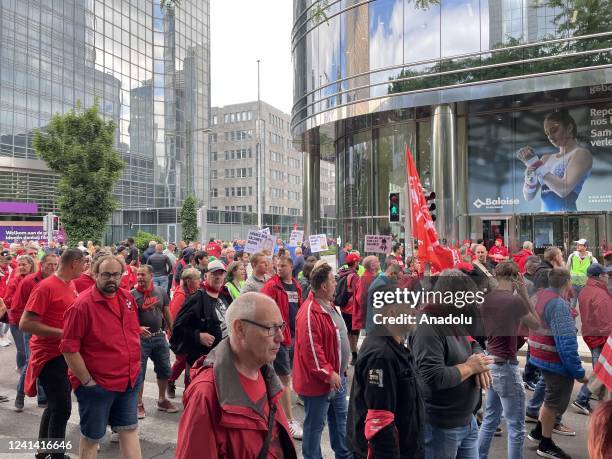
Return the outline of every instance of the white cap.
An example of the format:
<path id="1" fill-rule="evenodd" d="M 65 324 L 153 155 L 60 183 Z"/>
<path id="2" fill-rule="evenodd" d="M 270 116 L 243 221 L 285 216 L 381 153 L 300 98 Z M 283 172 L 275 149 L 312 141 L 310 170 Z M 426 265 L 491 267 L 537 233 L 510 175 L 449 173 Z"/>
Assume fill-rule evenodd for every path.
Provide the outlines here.
<path id="1" fill-rule="evenodd" d="M 225 272 L 226 268 L 224 264 L 219 260 L 214 260 L 208 264 L 207 271 L 208 272 L 212 272 L 216 271 L 221 270 Z"/>
<path id="2" fill-rule="evenodd" d="M 588 245 L 588 241 L 585 239 L 583 238 L 573 242 L 576 244 L 583 245 L 587 246 Z"/>

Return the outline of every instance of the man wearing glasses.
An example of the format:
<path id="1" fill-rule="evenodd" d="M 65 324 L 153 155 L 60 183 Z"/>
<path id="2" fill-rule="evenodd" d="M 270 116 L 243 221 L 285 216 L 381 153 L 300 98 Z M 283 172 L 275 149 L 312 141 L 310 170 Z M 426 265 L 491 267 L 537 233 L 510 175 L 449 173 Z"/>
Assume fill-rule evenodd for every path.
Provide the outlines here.
<path id="1" fill-rule="evenodd" d="M 140 457 L 140 448 L 137 430 L 138 421 L 137 416 L 138 381 L 140 372 L 140 345 L 138 313 L 134 298 L 128 291 L 119 288 L 124 267 L 124 260 L 110 255 L 97 258 L 91 270 L 96 282 L 95 286 L 82 293 L 65 314 L 65 324 L 60 349 L 69 367 L 69 377 L 79 405 L 81 439 L 79 451 L 80 457 L 97 458 L 97 445 L 106 433 L 106 428 L 109 424 L 114 432 L 119 432 L 119 439 L 124 457 L 131 458 Z"/>
<path id="2" fill-rule="evenodd" d="M 279 402 L 282 392 L 282 386 L 271 365 L 275 359 L 284 337 L 283 332 L 286 327 L 278 307 L 273 300 L 263 294 L 251 292 L 243 294 L 233 302 L 226 315 L 229 338 L 223 340 L 206 356 L 201 357 L 192 368 L 193 379 L 183 397 L 185 409 L 179 425 L 176 459 L 232 457 L 296 458 L 296 453 L 292 442 L 286 417 Z"/>

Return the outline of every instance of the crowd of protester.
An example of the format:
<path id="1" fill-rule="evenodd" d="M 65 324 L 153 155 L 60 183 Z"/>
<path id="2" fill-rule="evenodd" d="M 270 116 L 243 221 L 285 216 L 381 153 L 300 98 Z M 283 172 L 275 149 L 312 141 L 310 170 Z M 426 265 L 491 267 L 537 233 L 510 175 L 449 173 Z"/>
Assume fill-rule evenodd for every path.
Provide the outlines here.
<path id="1" fill-rule="evenodd" d="M 527 439 L 535 443 L 539 457 L 569 458 L 553 440 L 553 435 L 576 436 L 576 431 L 562 420 L 568 407 L 591 418 L 587 442 L 592 459 L 610 458 L 612 453 L 612 282 L 612 252 L 604 252 L 601 264 L 588 249 L 588 241 L 580 239 L 566 259 L 559 248 L 549 246 L 539 257 L 528 240 L 511 256 L 501 237 L 489 246 L 464 240 L 457 265 L 432 277 L 429 265 L 404 254 L 403 244 L 395 242 L 388 256 L 369 255 L 363 258 L 348 242 L 338 249 L 338 269 L 311 253 L 307 244 L 294 248 L 278 239 L 272 252 L 245 253 L 245 241 L 162 244 L 153 241 L 141 252 L 131 238 L 109 247 L 80 242 L 75 248 L 33 242 L 3 243 L 0 259 L 0 347 L 15 344 L 17 372 L 13 410 L 23 412 L 25 397 L 35 397 L 43 411 L 38 433 L 39 440 L 65 438 L 73 391 L 78 402 L 81 436 L 79 455 L 93 458 L 110 425 L 111 441 L 119 441 L 124 458 L 141 457 L 137 426 L 151 408 L 170 414 L 179 412 L 175 399 L 181 395 L 179 380 L 183 374 L 182 412 L 178 432 L 176 457 L 292 458 L 299 447 L 304 458 L 321 458 L 322 431 L 327 424 L 331 446 L 337 458 L 487 458 L 494 436 L 506 436 L 508 458 L 523 458 Z M 438 300 L 410 304 L 395 299 L 377 305 L 376 298 L 392 297 L 397 290 L 416 292 L 480 296 L 484 301 L 463 306 Z M 144 406 L 143 389 L 148 360 L 152 360 L 158 391 L 156 405 Z M 578 351 L 578 334 L 590 349 L 593 372 L 586 371 Z M 39 450 L 37 458 L 64 458 L 65 450 Z M 293 415 L 296 402 L 304 406 L 304 422 Z M 523 369 L 518 361 L 521 348 L 528 354 Z M 443 320 L 457 315 L 465 319 L 458 323 Z M 575 381 L 583 384 L 572 401 Z M 397 321 L 397 317 L 412 317 L 414 321 Z M 421 322 L 422 316 L 440 319 Z M 503 417 L 507 433 L 499 428 Z"/>

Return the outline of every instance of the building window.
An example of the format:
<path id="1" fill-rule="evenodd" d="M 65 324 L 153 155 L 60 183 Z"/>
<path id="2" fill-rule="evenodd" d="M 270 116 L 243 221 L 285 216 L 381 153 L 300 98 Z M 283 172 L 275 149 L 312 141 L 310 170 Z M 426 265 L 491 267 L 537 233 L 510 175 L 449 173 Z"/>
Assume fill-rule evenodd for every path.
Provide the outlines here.
<path id="1" fill-rule="evenodd" d="M 216 125 L 218 124 L 218 120 L 217 115 L 213 115 L 212 125 Z"/>
<path id="2" fill-rule="evenodd" d="M 299 216 L 300 214 L 300 209 L 296 208 L 288 208 L 288 214 L 291 216 Z"/>
<path id="3" fill-rule="evenodd" d="M 248 187 L 249 196 L 252 196 L 253 194 L 253 187 Z"/>
<path id="4" fill-rule="evenodd" d="M 224 114 L 224 123 L 229 123 L 229 114 L 225 113 L 227 114 Z"/>
<path id="5" fill-rule="evenodd" d="M 280 206 L 269 206 L 269 209 L 270 213 L 275 214 L 283 214 L 283 210 L 284 208 Z"/>
<path id="6" fill-rule="evenodd" d="M 217 170 L 211 170 L 210 173 L 210 178 L 212 179 L 216 179 L 218 178 L 217 174 Z"/>
<path id="7" fill-rule="evenodd" d="M 248 211 L 251 212 L 252 212 L 252 205 L 249 205 L 248 207 Z"/>
<path id="8" fill-rule="evenodd" d="M 217 143 L 217 135 L 216 133 L 214 134 L 209 134 L 209 142 L 210 144 L 214 144 Z"/>
<path id="9" fill-rule="evenodd" d="M 218 159 L 217 152 L 215 151 L 216 152 L 211 152 L 211 155 L 212 161 L 217 161 Z"/>
<path id="10" fill-rule="evenodd" d="M 212 188 L 210 192 L 210 196 L 213 198 L 219 197 L 218 196 L 218 189 L 216 188 Z"/>
<path id="11" fill-rule="evenodd" d="M 228 197 L 230 196 L 230 190 L 229 188 L 225 188 L 225 196 Z"/>

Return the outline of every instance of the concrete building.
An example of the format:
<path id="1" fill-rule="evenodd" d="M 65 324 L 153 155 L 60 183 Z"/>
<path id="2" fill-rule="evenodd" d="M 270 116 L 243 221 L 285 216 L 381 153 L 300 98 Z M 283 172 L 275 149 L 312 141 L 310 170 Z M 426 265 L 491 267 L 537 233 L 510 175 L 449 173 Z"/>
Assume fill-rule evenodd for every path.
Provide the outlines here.
<path id="1" fill-rule="evenodd" d="M 219 210 L 258 213 L 258 179 L 261 186 L 261 210 L 263 214 L 297 216 L 302 216 L 303 161 L 302 152 L 294 147 L 290 133 L 290 116 L 264 102 L 256 101 L 220 107 L 213 107 L 211 111 L 213 132 L 210 137 L 210 205 L 212 210 Z M 322 161 L 321 166 L 321 183 L 320 210 L 322 214 L 330 214 L 330 208 L 335 202 L 335 169 L 332 163 Z M 257 136 L 258 114 L 261 121 L 261 135 Z M 260 158 L 261 169 L 258 169 L 258 151 L 261 151 Z"/>
<path id="2" fill-rule="evenodd" d="M 207 140 L 210 107 L 209 0 L 184 0 L 176 7 L 161 8 L 159 0 L 73 0 L 51 1 L 29 0 L 3 0 L 0 4 L 0 174 L 1 201 L 38 202 L 39 215 L 57 209 L 54 183 L 58 180 L 36 156 L 31 146 L 33 129 L 43 129 L 53 114 L 69 112 L 79 102 L 87 108 L 98 100 L 101 114 L 117 123 L 116 147 L 126 162 L 126 167 L 114 193 L 121 209 L 113 215 L 112 230 L 107 239 L 117 241 L 141 229 L 159 234 L 170 240 L 177 238 L 177 210 L 187 195 L 194 194 L 205 204 L 208 198 L 206 167 L 208 146 Z"/>
<path id="3" fill-rule="evenodd" d="M 365 234 L 387 234 L 411 244 L 411 234 L 407 232 L 405 194 L 401 199 L 402 222 L 388 222 L 389 193 L 406 190 L 405 144 L 413 154 L 423 186 L 436 192 L 437 232 L 452 245 L 464 239 L 491 241 L 500 236 L 513 251 L 525 240 L 532 240 L 539 255 L 549 246 L 558 246 L 566 252 L 573 250 L 574 241 L 585 237 L 596 257 L 612 246 L 612 159 L 612 63 L 609 1 L 594 1 L 588 9 L 546 0 L 513 0 L 417 2 L 402 0 L 376 0 L 368 2 L 322 2 L 295 0 L 292 45 L 294 68 L 294 101 L 290 131 L 304 155 L 304 221 L 306 234 L 317 234 L 321 229 L 320 195 L 321 159 L 335 164 L 338 195 L 336 213 L 339 237 L 362 248 Z M 525 148 L 555 167 L 540 170 L 538 182 L 531 185 L 528 167 L 518 152 Z M 556 137 L 551 128 L 562 129 Z"/>

